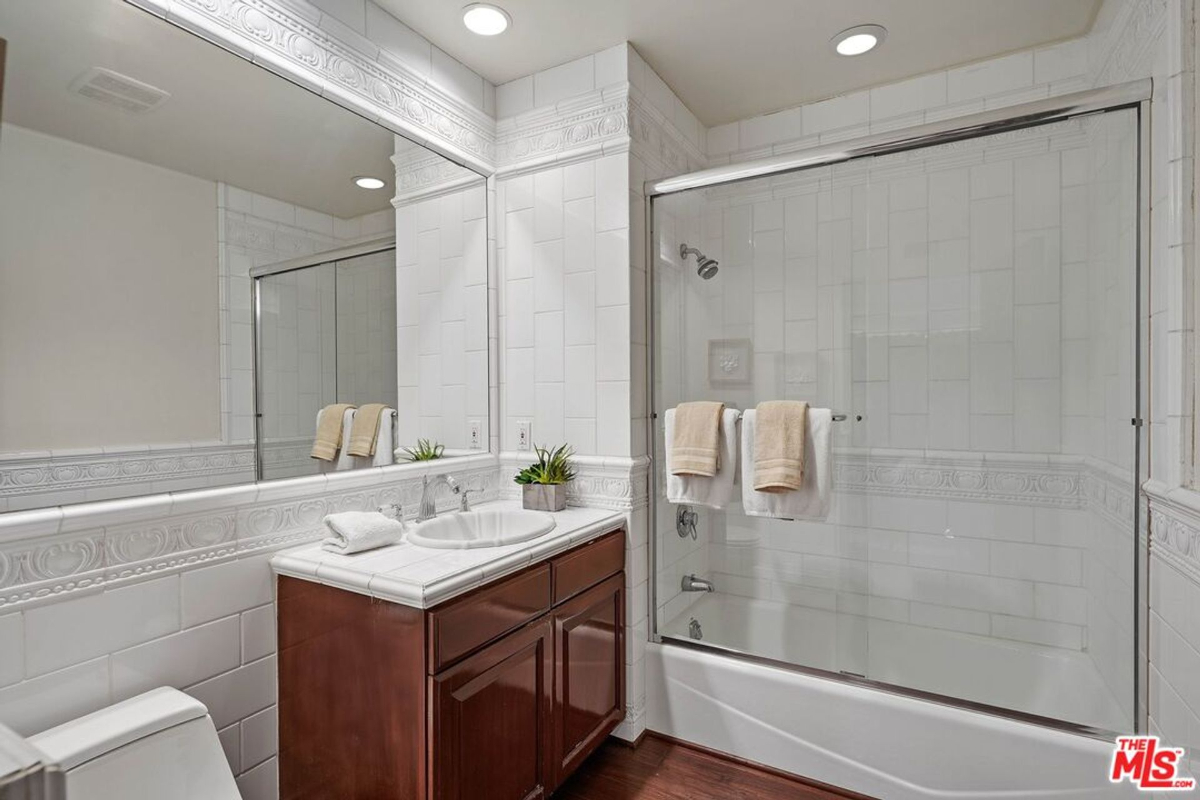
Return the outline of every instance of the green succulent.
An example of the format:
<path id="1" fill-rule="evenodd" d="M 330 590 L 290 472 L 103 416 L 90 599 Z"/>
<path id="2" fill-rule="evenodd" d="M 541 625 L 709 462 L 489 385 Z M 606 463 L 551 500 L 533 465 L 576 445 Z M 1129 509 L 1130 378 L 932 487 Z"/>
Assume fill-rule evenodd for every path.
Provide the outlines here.
<path id="1" fill-rule="evenodd" d="M 538 460 L 518 473 L 513 480 L 518 484 L 523 485 L 535 484 L 552 485 L 564 484 L 574 479 L 576 473 L 569 463 L 574 450 L 568 445 L 564 444 L 553 450 L 543 447 L 534 446 Z"/>
<path id="2" fill-rule="evenodd" d="M 417 444 L 415 448 L 403 448 L 407 460 L 411 462 L 435 460 L 443 457 L 445 447 L 441 444 L 424 438 L 418 440 Z"/>

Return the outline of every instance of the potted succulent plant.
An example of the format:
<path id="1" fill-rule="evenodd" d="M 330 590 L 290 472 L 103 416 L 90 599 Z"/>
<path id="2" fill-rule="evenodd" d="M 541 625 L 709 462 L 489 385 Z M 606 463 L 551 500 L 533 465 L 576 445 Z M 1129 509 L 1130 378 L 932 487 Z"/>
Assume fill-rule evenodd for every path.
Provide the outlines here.
<path id="1" fill-rule="evenodd" d="M 534 447 L 538 460 L 515 475 L 514 481 L 523 487 L 523 508 L 544 511 L 562 511 L 567 505 L 567 485 L 576 475 L 569 462 L 574 450 L 564 444 L 553 450 L 543 447 Z"/>
<path id="2" fill-rule="evenodd" d="M 418 440 L 416 448 L 402 447 L 405 459 L 412 462 L 433 460 L 442 458 L 445 449 L 443 445 L 434 441 L 422 438 Z"/>

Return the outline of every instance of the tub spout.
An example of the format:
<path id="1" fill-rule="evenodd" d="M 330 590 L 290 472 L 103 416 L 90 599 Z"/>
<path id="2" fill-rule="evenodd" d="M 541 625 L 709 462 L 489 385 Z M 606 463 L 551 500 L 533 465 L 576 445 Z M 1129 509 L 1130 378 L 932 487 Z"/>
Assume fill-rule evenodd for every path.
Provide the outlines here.
<path id="1" fill-rule="evenodd" d="M 707 580 L 699 578 L 692 574 L 688 574 L 682 577 L 681 589 L 685 592 L 713 592 L 715 588 L 713 584 Z"/>

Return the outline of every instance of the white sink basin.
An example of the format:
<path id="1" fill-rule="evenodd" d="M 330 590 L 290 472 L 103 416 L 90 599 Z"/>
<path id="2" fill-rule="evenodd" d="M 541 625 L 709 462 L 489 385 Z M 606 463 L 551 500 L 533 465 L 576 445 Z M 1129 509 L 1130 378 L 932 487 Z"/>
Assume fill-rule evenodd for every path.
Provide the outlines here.
<path id="1" fill-rule="evenodd" d="M 459 549 L 493 547 L 523 542 L 545 534 L 554 529 L 556 523 L 553 517 L 543 512 L 520 509 L 484 509 L 475 511 L 447 514 L 418 524 L 405 536 L 408 542 L 423 547 L 443 549 Z"/>

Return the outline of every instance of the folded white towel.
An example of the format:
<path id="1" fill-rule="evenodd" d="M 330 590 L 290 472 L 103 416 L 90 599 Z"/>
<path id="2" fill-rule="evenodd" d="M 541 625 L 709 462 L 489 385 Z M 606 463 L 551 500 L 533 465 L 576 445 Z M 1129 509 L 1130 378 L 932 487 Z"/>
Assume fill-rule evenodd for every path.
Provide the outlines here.
<path id="1" fill-rule="evenodd" d="M 342 435 L 341 445 L 334 461 L 318 461 L 319 468 L 322 473 L 348 470 L 354 467 L 356 458 L 348 454 L 350 434 L 356 409 L 352 407 L 346 409 L 343 416 Z M 323 408 L 317 415 L 317 423 L 319 427 L 321 414 L 325 412 Z M 363 461 L 369 461 L 369 459 L 356 459 Z"/>
<path id="2" fill-rule="evenodd" d="M 776 493 L 761 492 L 754 489 L 755 410 L 747 410 L 742 417 L 741 431 L 742 495 L 743 510 L 746 515 L 787 519 L 823 519 L 828 515 L 832 494 L 831 427 L 833 423 L 831 410 L 810 407 L 807 414 L 808 430 L 805 437 L 805 454 L 802 486 L 799 490 Z"/>
<path id="3" fill-rule="evenodd" d="M 740 410 L 727 408 L 722 412 L 717 473 L 711 477 L 672 474 L 672 445 L 674 430 L 674 409 L 667 410 L 665 416 L 666 467 L 667 498 L 670 503 L 696 505 L 717 509 L 723 508 L 731 501 L 737 468 Z"/>
<path id="4" fill-rule="evenodd" d="M 340 512 L 325 516 L 324 523 L 331 535 L 322 541 L 322 548 L 329 551 L 344 554 L 350 554 L 398 543 L 403 535 L 404 525 L 397 520 L 389 518 L 378 512 Z"/>

